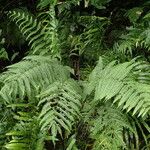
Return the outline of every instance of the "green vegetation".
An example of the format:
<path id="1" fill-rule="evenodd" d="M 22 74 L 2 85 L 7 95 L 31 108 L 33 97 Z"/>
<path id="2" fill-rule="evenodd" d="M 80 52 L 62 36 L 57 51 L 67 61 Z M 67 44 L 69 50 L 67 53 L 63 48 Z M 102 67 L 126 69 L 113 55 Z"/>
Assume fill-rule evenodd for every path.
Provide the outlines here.
<path id="1" fill-rule="evenodd" d="M 16 0 L 12 1 L 6 0 L 1 0 L 0 7 L 0 73 L 0 149 L 3 150 L 150 150 L 150 47 L 150 2 L 145 0 L 125 0 L 93 0 L 85 1 L 81 0 L 63 1 L 44 0 L 34 1 Z"/>

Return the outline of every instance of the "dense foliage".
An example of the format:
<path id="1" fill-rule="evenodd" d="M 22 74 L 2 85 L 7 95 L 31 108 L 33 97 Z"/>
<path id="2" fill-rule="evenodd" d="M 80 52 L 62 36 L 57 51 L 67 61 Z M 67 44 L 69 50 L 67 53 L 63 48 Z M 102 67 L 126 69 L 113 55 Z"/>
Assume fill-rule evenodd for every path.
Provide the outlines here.
<path id="1" fill-rule="evenodd" d="M 0 80 L 0 149 L 3 150 L 109 150 L 146 150 L 150 149 L 150 59 L 150 2 L 145 0 L 125 0 L 91 0 L 87 1 L 80 0 L 64 1 L 42 0 L 37 1 L 31 0 L 26 1 L 24 0 L 5 1 L 1 0 L 0 7 L 0 69 L 1 73 Z"/>

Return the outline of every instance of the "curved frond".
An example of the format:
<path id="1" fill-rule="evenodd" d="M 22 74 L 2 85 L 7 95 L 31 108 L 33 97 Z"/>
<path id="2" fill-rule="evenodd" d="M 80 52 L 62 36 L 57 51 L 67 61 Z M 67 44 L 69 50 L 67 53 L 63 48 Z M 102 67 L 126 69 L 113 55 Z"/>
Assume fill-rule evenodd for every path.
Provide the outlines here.
<path id="1" fill-rule="evenodd" d="M 94 75 L 89 85 L 89 90 L 90 86 L 94 86 L 96 87 L 92 89 L 94 90 L 95 88 L 95 97 L 92 103 L 97 104 L 101 101 L 113 100 L 113 103 L 118 102 L 118 107 L 119 105 L 122 109 L 126 109 L 127 112 L 131 110 L 133 111 L 133 115 L 138 113 L 138 116 L 145 116 L 148 112 L 149 114 L 150 104 L 150 84 L 147 82 L 143 83 L 140 81 L 144 81 L 150 76 L 145 76 L 149 74 L 150 74 L 149 72 L 143 74 L 143 77 L 144 77 L 146 78 L 142 78 L 141 79 L 142 75 L 141 65 L 144 69 L 145 68 L 150 66 L 143 63 L 137 62 L 130 61 L 132 62 L 127 62 L 120 64 L 115 65 L 115 62 L 112 62 L 102 69 L 97 70 L 97 74 L 96 78 Z M 93 84 L 90 84 L 95 80 L 98 81 Z M 135 72 L 135 68 L 137 69 Z"/>
<path id="2" fill-rule="evenodd" d="M 58 61 L 54 60 L 53 61 L 50 57 L 40 56 L 29 56 L 25 58 L 24 59 L 24 60 L 20 62 L 7 67 L 8 71 L 4 72 L 1 78 L 4 84 L 0 91 L 0 95 L 4 101 L 4 102 L 9 103 L 20 101 L 22 101 L 28 97 L 28 101 L 29 100 L 33 102 L 37 102 L 36 101 L 35 97 L 41 89 L 48 86 L 52 83 L 56 81 L 65 81 L 69 76 L 69 70 L 61 65 L 60 65 Z"/>
<path id="3" fill-rule="evenodd" d="M 31 14 L 21 11 L 14 10 L 8 12 L 8 17 L 9 17 L 11 21 L 15 22 L 18 27 L 20 31 L 24 36 L 27 41 L 29 42 L 29 46 L 31 47 L 31 53 L 34 54 L 46 55 L 47 54 L 51 55 L 55 57 L 59 57 L 60 59 L 60 55 L 59 42 L 57 32 L 57 21 L 55 17 L 55 12 L 53 7 L 51 7 L 50 12 L 49 10 L 47 14 L 48 16 L 48 20 L 40 21 L 36 19 Z"/>
<path id="4" fill-rule="evenodd" d="M 75 81 L 71 80 L 68 80 L 63 83 L 59 82 L 55 82 L 52 84 L 38 96 L 41 99 L 39 103 L 39 106 L 42 106 L 42 109 L 40 114 L 39 117 L 41 129 L 42 131 L 47 129 L 50 130 L 50 133 L 53 137 L 53 143 L 56 139 L 58 134 L 61 134 L 59 135 L 63 136 L 63 131 L 64 129 L 66 133 L 70 133 L 73 125 L 75 123 L 75 119 L 79 117 L 80 113 L 81 103 L 81 90 L 79 86 Z"/>

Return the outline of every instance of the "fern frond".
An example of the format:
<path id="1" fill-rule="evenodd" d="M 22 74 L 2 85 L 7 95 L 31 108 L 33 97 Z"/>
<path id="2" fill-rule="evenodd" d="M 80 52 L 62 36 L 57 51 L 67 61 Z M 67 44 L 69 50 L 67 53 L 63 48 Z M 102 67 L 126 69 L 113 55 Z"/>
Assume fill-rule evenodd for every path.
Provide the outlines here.
<path id="1" fill-rule="evenodd" d="M 13 116 L 11 110 L 10 110 L 7 108 L 5 106 L 5 109 L 1 103 L 0 119 L 0 149 L 4 150 L 3 149 L 3 147 L 5 143 L 6 143 L 8 139 L 7 138 L 6 133 L 9 132 L 14 125 Z"/>
<path id="2" fill-rule="evenodd" d="M 57 4 L 57 0 L 40 0 L 40 1 L 37 7 L 41 9 L 46 7 L 50 5 L 56 5 Z"/>
<path id="3" fill-rule="evenodd" d="M 91 124 L 91 138 L 96 140 L 95 141 L 92 149 L 95 150 L 102 150 L 106 149 L 111 150 L 128 149 L 128 146 L 124 138 L 125 134 L 125 131 L 130 131 L 131 136 L 133 136 L 137 137 L 136 129 L 134 129 L 134 128 L 130 122 L 130 121 L 127 116 L 127 115 L 124 114 L 119 110 L 114 107 L 110 107 L 110 105 L 111 104 L 107 103 L 98 108 L 97 115 L 95 118 L 96 119 L 92 119 Z"/>
<path id="4" fill-rule="evenodd" d="M 1 76 L 4 85 L 1 89 L 0 91 L 0 95 L 6 104 L 7 103 L 13 103 L 16 101 L 20 102 L 27 97 L 29 98 L 27 99 L 36 102 L 36 100 L 34 101 L 36 94 L 43 88 L 48 86 L 52 83 L 58 80 L 60 81 L 64 81 L 69 77 L 69 73 L 68 69 L 60 65 L 58 61 L 53 60 L 49 57 L 43 56 L 29 56 L 25 58 L 24 59 L 24 60 L 20 62 L 7 67 L 7 71 L 3 73 L 2 78 Z"/>
<path id="5" fill-rule="evenodd" d="M 45 34 L 44 39 L 47 40 L 49 39 L 49 42 L 52 44 L 47 45 L 47 49 L 50 49 L 53 56 L 56 57 L 60 58 L 60 43 L 59 41 L 57 27 L 58 29 L 58 21 L 55 16 L 55 11 L 54 6 L 51 6 L 50 9 L 47 14 L 47 18 L 42 21 L 42 23 L 44 26 Z"/>
<path id="6" fill-rule="evenodd" d="M 51 8 L 48 12 L 49 17 L 48 20 L 40 21 L 36 19 L 31 14 L 21 11 L 14 10 L 8 12 L 8 17 L 9 17 L 11 21 L 15 22 L 18 27 L 20 31 L 24 36 L 27 41 L 29 42 L 29 46 L 31 47 L 31 54 L 38 54 L 43 55 L 50 54 L 55 57 L 59 57 L 60 59 L 60 50 L 58 44 L 59 46 L 57 31 L 57 21 L 55 17 L 54 9 L 52 6 Z"/>
<path id="7" fill-rule="evenodd" d="M 126 62 L 121 64 L 115 65 L 115 62 L 112 62 L 102 69 L 100 68 L 98 72 L 96 77 L 94 76 L 89 85 L 89 86 L 90 90 L 92 88 L 90 86 L 94 86 L 93 87 L 91 91 L 95 89 L 95 97 L 92 103 L 97 105 L 100 101 L 106 101 L 112 99 L 113 103 L 118 102 L 118 106 L 122 107 L 121 108 L 126 110 L 127 112 L 131 110 L 133 111 L 133 115 L 137 113 L 138 115 L 143 117 L 147 114 L 149 113 L 150 106 L 150 100 L 149 102 L 150 96 L 150 91 L 149 93 L 150 88 L 150 84 L 148 82 L 146 83 L 142 83 L 141 80 L 143 79 L 138 80 L 139 75 L 138 77 L 137 75 L 139 71 L 141 75 L 141 69 L 138 71 L 137 70 L 135 75 L 134 70 L 136 68 L 138 69 L 138 66 L 143 66 L 143 68 L 146 68 L 144 64 L 139 62 L 135 62 L 131 61 L 132 62 Z M 95 79 L 97 82 L 92 83 Z M 101 64 L 101 59 L 100 62 Z M 144 77 L 143 80 L 144 82 Z"/>
<path id="8" fill-rule="evenodd" d="M 76 143 L 76 140 L 75 135 L 73 135 L 69 138 L 68 143 L 66 150 L 73 150 L 71 149 L 75 150 L 79 150 L 78 149 L 75 143 Z"/>
<path id="9" fill-rule="evenodd" d="M 127 28 L 128 33 L 126 34 L 121 36 L 119 42 L 114 44 L 114 47 L 113 48 L 115 52 L 119 54 L 120 53 L 122 55 L 133 56 L 133 52 L 135 51 L 137 47 L 144 47 L 142 46 L 143 36 L 140 36 L 143 30 L 139 28 L 140 29 L 131 27 L 129 28 Z"/>
<path id="10" fill-rule="evenodd" d="M 103 49 L 103 35 L 105 34 L 105 30 L 106 26 L 108 26 L 110 24 L 110 20 L 109 19 L 105 17 L 91 16 L 81 16 L 79 20 L 79 23 L 84 26 L 85 26 L 84 32 L 82 33 L 80 39 L 84 42 L 84 46 L 81 46 L 86 50 L 88 50 L 89 47 L 93 47 L 91 48 L 96 51 Z M 89 55 L 93 55 L 93 51 L 92 53 Z M 87 54 L 87 51 L 86 52 Z"/>
<path id="11" fill-rule="evenodd" d="M 5 39 L 3 38 L 1 38 L 2 32 L 1 28 L 0 30 L 0 59 L 8 59 L 8 55 L 4 47 L 3 46 L 5 42 Z"/>
<path id="12" fill-rule="evenodd" d="M 63 129 L 64 129 L 66 133 L 70 133 L 72 128 L 72 126 L 74 123 L 76 118 L 78 118 L 80 114 L 81 102 L 81 90 L 77 83 L 72 80 L 68 80 L 63 83 L 59 82 L 55 82 L 48 87 L 46 91 L 45 89 L 39 96 L 41 99 L 40 103 L 39 101 L 39 106 L 42 106 L 42 109 L 40 114 L 39 117 L 41 129 L 42 131 L 46 129 L 46 130 L 49 129 L 52 137 L 53 136 L 54 137 L 53 142 L 55 142 L 55 140 L 59 133 L 62 137 L 63 135 Z"/>
<path id="13" fill-rule="evenodd" d="M 44 139 L 46 139 L 46 135 L 42 132 L 38 132 L 40 131 L 39 125 L 38 127 L 38 122 L 35 116 L 33 118 L 33 116 L 32 112 L 18 112 L 18 114 L 14 116 L 17 122 L 13 128 L 5 135 L 8 137 L 9 137 L 9 143 L 8 141 L 4 147 L 9 150 L 26 150 L 24 149 L 33 150 L 43 150 L 44 148 Z"/>
<path id="14" fill-rule="evenodd" d="M 126 12 L 125 16 L 129 18 L 130 22 L 134 24 L 135 22 L 136 24 L 136 22 L 139 18 L 141 15 L 143 11 L 143 8 L 141 7 L 135 7 L 131 9 L 130 9 Z"/>
<path id="15" fill-rule="evenodd" d="M 126 55 L 131 57 L 132 59 L 133 55 L 132 57 L 133 52 L 135 52 L 140 54 L 142 53 L 143 55 L 143 48 L 145 52 L 150 50 L 150 37 L 149 39 L 150 31 L 150 27 L 148 21 L 148 14 L 144 17 L 142 18 L 140 23 L 136 23 L 136 21 L 140 16 L 143 10 L 142 9 L 144 8 L 134 8 L 130 10 L 129 11 L 126 15 L 130 15 L 129 16 L 133 23 L 133 25 L 126 29 L 127 33 L 121 36 L 119 41 L 118 42 L 114 44 L 114 51 L 121 54 L 120 57 L 121 57 L 122 53 L 126 58 Z"/>

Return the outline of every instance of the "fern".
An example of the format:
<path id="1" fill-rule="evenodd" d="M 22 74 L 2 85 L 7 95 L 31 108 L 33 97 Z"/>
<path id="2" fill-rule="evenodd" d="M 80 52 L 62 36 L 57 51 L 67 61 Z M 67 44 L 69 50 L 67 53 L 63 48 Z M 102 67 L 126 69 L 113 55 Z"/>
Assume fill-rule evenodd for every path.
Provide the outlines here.
<path id="1" fill-rule="evenodd" d="M 75 118 L 78 118 L 80 114 L 81 102 L 81 91 L 79 86 L 72 80 L 68 80 L 63 83 L 57 82 L 55 82 L 52 84 L 38 96 L 41 99 L 38 105 L 43 107 L 39 116 L 41 129 L 43 132 L 45 129 L 50 130 L 50 133 L 53 138 L 53 142 L 55 142 L 57 138 L 56 138 L 58 133 L 59 134 L 62 136 L 63 136 L 63 128 L 66 132 L 66 135 L 64 136 L 67 136 L 67 134 L 71 133 L 72 127 L 75 122 Z"/>
<path id="2" fill-rule="evenodd" d="M 1 39 L 0 40 L 0 59 L 8 59 L 8 55 L 4 47 L 3 46 L 5 42 L 5 39 L 3 38 Z M 2 34 L 2 30 L 0 28 L 0 38 Z"/>
<path id="3" fill-rule="evenodd" d="M 69 76 L 69 70 L 66 68 L 61 66 L 57 61 L 53 60 L 49 57 L 35 56 L 29 56 L 25 58 L 24 59 L 24 60 L 20 62 L 7 67 L 8 71 L 3 73 L 1 79 L 3 82 L 4 86 L 1 88 L 0 93 L 1 98 L 3 99 L 5 103 L 7 103 L 22 102 L 27 97 L 30 102 L 36 102 L 35 96 L 41 89 L 58 80 L 62 81 L 66 80 Z"/>
<path id="4" fill-rule="evenodd" d="M 95 141 L 92 149 L 94 150 L 98 150 L 100 149 L 102 150 L 107 149 L 109 150 L 128 149 L 128 146 L 124 138 L 127 130 L 129 132 L 129 134 L 126 138 L 130 138 L 128 136 L 135 136 L 137 142 L 138 140 L 138 138 L 136 130 L 132 124 L 131 125 L 130 121 L 127 116 L 114 107 L 110 107 L 110 104 L 108 103 L 105 104 L 100 106 L 97 111 L 97 116 L 90 122 L 91 126 L 91 138 L 96 140 Z M 137 144 L 136 146 L 138 146 Z"/>
<path id="5" fill-rule="evenodd" d="M 103 1 L 95 0 L 91 0 L 90 3 L 94 6 L 99 9 L 105 9 L 105 5 L 111 1 L 112 0 L 101 0 Z"/>
<path id="6" fill-rule="evenodd" d="M 6 134 L 6 133 L 10 131 L 13 126 L 15 122 L 14 123 L 13 116 L 11 110 L 9 110 L 9 109 L 5 107 L 5 110 L 4 107 L 1 102 L 1 109 L 0 113 L 1 111 L 0 115 L 1 113 L 0 118 L 0 149 L 4 150 L 3 149 L 4 144 L 8 141 Z"/>
<path id="7" fill-rule="evenodd" d="M 97 55 L 99 55 L 99 51 L 103 49 L 104 45 L 104 39 L 103 39 L 105 32 L 105 28 L 110 24 L 110 20 L 109 19 L 105 17 L 91 16 L 81 16 L 78 22 L 82 25 L 85 26 L 84 32 L 80 35 L 82 40 L 84 44 L 85 45 L 80 48 L 81 50 L 84 49 L 84 50 L 87 54 L 90 53 L 90 56 L 94 55 L 97 51 Z M 95 52 L 90 52 L 92 50 L 88 48 L 91 47 L 92 47 L 93 50 L 95 50 Z M 89 53 L 88 51 L 89 50 Z"/>
<path id="8" fill-rule="evenodd" d="M 57 139 L 59 133 L 62 137 L 67 136 L 71 133 L 72 127 L 74 124 L 76 119 L 80 117 L 81 99 L 81 90 L 77 83 L 72 80 L 68 80 L 69 76 L 69 70 L 66 68 L 60 65 L 57 61 L 45 56 L 28 56 L 18 63 L 9 66 L 7 71 L 1 76 L 1 81 L 3 81 L 3 85 L 1 89 L 0 94 L 2 100 L 4 104 L 11 108 L 11 110 L 15 110 L 19 107 L 23 111 L 27 107 L 31 107 L 33 103 L 35 105 L 39 102 L 38 106 L 37 108 L 41 111 L 38 115 L 38 119 L 36 119 L 37 112 L 31 113 L 20 112 L 19 115 L 14 115 L 14 119 L 19 121 L 11 132 L 6 135 L 13 138 L 4 146 L 8 149 L 35 149 L 40 150 L 40 148 L 35 146 L 35 143 L 39 142 L 38 146 L 42 142 L 44 145 L 44 142 L 47 138 L 55 143 Z M 35 131 L 37 127 L 38 128 L 41 135 L 43 138 L 41 139 L 36 135 L 38 132 L 31 134 L 34 128 L 35 125 Z M 71 142 L 68 146 L 68 149 L 73 146 Z M 29 139 L 34 137 L 32 136 L 36 137 L 36 141 Z M 50 131 L 50 137 L 47 137 L 49 129 Z M 65 135 L 63 134 L 65 130 Z M 47 136 L 45 138 L 42 136 Z M 41 146 L 41 150 L 43 149 Z"/>
<path id="9" fill-rule="evenodd" d="M 17 116 L 15 113 L 14 119 L 15 118 L 17 122 L 11 131 L 10 131 L 6 134 L 9 138 L 10 140 L 4 147 L 8 149 L 9 150 L 24 150 L 26 149 L 31 150 L 35 149 L 36 150 L 44 150 L 44 140 L 49 137 L 47 136 L 42 132 L 38 132 L 40 131 L 39 125 L 38 127 L 38 122 L 35 116 L 30 112 L 18 112 Z"/>
<path id="10" fill-rule="evenodd" d="M 79 150 L 78 149 L 76 145 L 76 140 L 75 135 L 72 135 L 69 139 L 68 141 L 66 150 L 73 150 L 71 149 L 75 150 Z"/>
<path id="11" fill-rule="evenodd" d="M 114 44 L 114 51 L 116 51 L 118 53 L 123 54 L 127 54 L 125 55 L 133 57 L 133 51 L 137 50 L 135 49 L 139 47 L 144 47 L 142 46 L 143 36 L 140 36 L 143 30 L 139 28 L 140 29 L 131 27 L 127 29 L 128 33 L 129 34 L 123 35 L 121 36 L 119 42 Z"/>
<path id="12" fill-rule="evenodd" d="M 40 0 L 40 1 L 37 7 L 41 9 L 51 5 L 56 5 L 57 4 L 57 0 Z"/>
<path id="13" fill-rule="evenodd" d="M 58 43 L 57 28 L 57 21 L 55 17 L 54 9 L 52 6 L 50 10 L 47 14 L 50 16 L 48 18 L 49 20 L 40 21 L 28 13 L 21 11 L 13 10 L 15 11 L 9 11 L 8 13 L 8 17 L 14 22 L 15 22 L 18 27 L 20 31 L 24 36 L 27 41 L 29 42 L 29 46 L 31 47 L 31 54 L 38 54 L 43 55 L 50 54 L 55 57 L 59 57 L 60 59 L 60 50 L 58 46 L 59 42 Z"/>
<path id="14" fill-rule="evenodd" d="M 148 21 L 148 14 L 146 14 L 140 21 L 142 22 L 138 23 L 136 21 L 139 17 L 140 14 L 136 14 L 138 13 L 142 13 L 142 8 L 135 8 L 127 15 L 133 19 L 132 15 L 134 15 L 133 13 L 139 16 L 135 16 L 136 17 L 134 21 L 134 25 L 126 29 L 127 33 L 122 35 L 121 36 L 119 40 L 119 41 L 114 44 L 114 48 L 113 48 L 115 52 L 119 54 L 120 52 L 120 58 L 123 53 L 124 57 L 127 57 L 125 56 L 132 58 L 134 57 L 133 53 L 137 52 L 136 53 L 141 55 L 142 52 L 142 54 L 144 53 L 143 50 L 147 51 L 145 52 L 149 51 L 150 47 L 150 41 L 149 37 L 150 31 L 150 27 Z"/>
<path id="15" fill-rule="evenodd" d="M 150 14 L 146 12 L 150 3 L 145 3 L 140 7 L 138 6 L 142 3 L 126 2 L 123 5 L 120 1 L 115 2 L 110 0 L 98 0 L 84 1 L 74 0 L 70 1 L 40 0 L 36 11 L 33 4 L 30 12 L 34 11 L 35 16 L 27 11 L 19 9 L 9 10 L 9 8 L 5 7 L 8 11 L 6 14 L 11 22 L 14 22 L 28 43 L 29 47 L 27 51 L 28 56 L 24 58 L 19 62 L 6 67 L 0 78 L 0 149 L 5 150 L 40 150 L 53 149 L 61 150 L 63 149 L 70 150 L 85 149 L 96 150 L 149 149 L 149 136 L 150 130 L 149 126 L 150 98 L 150 67 L 149 63 L 141 60 L 149 60 L 148 56 L 150 47 L 150 29 L 149 22 Z M 63 64 L 70 64 L 70 56 L 76 73 L 76 68 L 81 71 L 82 77 L 80 81 L 73 80 L 70 76 L 71 68 L 62 65 L 57 59 L 64 60 Z M 7 58 L 6 51 L 3 49 L 4 39 L 0 40 L 0 58 Z M 13 57 L 8 50 L 11 62 L 17 54 L 21 59 L 22 57 L 16 48 Z M 104 60 L 100 57 L 98 63 L 94 69 L 95 61 L 101 55 L 105 56 Z M 6 47 L 12 49 L 11 45 L 6 40 Z M 5 35 L 7 40 L 9 33 L 6 28 L 7 35 Z M 142 54 L 144 57 L 134 58 Z M 128 21 L 125 24 L 121 21 Z M 20 5 L 24 7 L 24 2 Z M 115 40 L 114 46 L 111 47 Z"/>
<path id="16" fill-rule="evenodd" d="M 130 22 L 134 24 L 135 22 L 136 24 L 136 22 L 139 18 L 141 15 L 143 11 L 143 8 L 141 7 L 135 7 L 133 8 L 128 10 L 126 14 L 124 15 L 129 18 Z"/>
<path id="17" fill-rule="evenodd" d="M 54 57 L 58 57 L 60 60 L 60 44 L 57 31 L 58 25 L 58 21 L 55 16 L 55 10 L 53 6 L 51 6 L 49 11 L 46 13 L 45 13 L 47 17 L 41 21 L 44 26 L 45 34 L 45 35 L 44 39 L 47 40 L 49 39 L 49 43 L 50 43 L 47 47 L 47 49 L 50 49 L 52 54 Z"/>
<path id="18" fill-rule="evenodd" d="M 112 62 L 102 69 L 102 67 L 95 69 L 90 80 L 89 87 L 87 90 L 90 92 L 90 91 L 95 90 L 95 96 L 94 101 L 91 102 L 95 105 L 96 105 L 101 101 L 106 101 L 112 99 L 114 103 L 118 102 L 118 106 L 119 106 L 123 109 L 125 109 L 128 113 L 131 109 L 133 111 L 133 115 L 137 113 L 138 115 L 143 117 L 147 114 L 149 114 L 149 100 L 150 92 L 149 94 L 150 85 L 146 83 L 142 83 L 138 81 L 137 77 L 138 71 L 136 71 L 136 75 L 134 74 L 134 70 L 135 66 L 138 70 L 138 66 L 143 66 L 144 69 L 145 65 L 140 63 L 136 63 L 131 61 L 132 62 L 126 62 L 121 64 L 115 65 L 115 62 Z M 99 66 L 103 66 L 101 64 L 102 62 L 100 58 L 99 62 Z M 139 71 L 140 72 L 143 70 Z"/>

